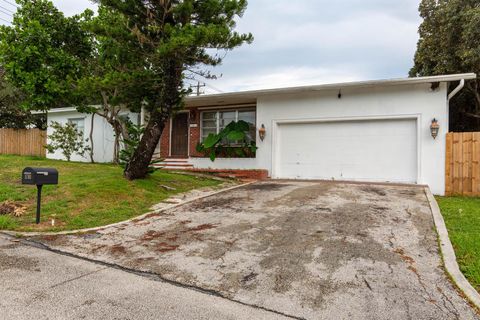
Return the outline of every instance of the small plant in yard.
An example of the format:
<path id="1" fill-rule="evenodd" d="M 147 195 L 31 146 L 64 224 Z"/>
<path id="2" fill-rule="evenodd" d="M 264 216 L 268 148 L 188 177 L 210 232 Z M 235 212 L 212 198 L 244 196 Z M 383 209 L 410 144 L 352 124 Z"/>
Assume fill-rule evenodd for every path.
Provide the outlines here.
<path id="1" fill-rule="evenodd" d="M 238 157 L 243 158 L 250 157 L 254 157 L 258 148 L 255 143 L 250 133 L 251 131 L 251 126 L 246 122 L 241 120 L 237 122 L 232 122 L 217 134 L 211 134 L 201 143 L 197 144 L 197 151 L 210 157 L 211 161 L 215 161 L 217 157 Z"/>
<path id="2" fill-rule="evenodd" d="M 61 150 L 62 153 L 69 162 L 73 154 L 78 154 L 82 156 L 86 153 L 90 151 L 90 146 L 87 145 L 88 139 L 84 140 L 83 133 L 78 130 L 75 124 L 69 123 L 63 125 L 57 122 L 52 122 L 50 126 L 55 131 L 49 135 L 50 143 L 45 146 L 45 147 L 49 153 L 53 153 L 57 150 Z"/>

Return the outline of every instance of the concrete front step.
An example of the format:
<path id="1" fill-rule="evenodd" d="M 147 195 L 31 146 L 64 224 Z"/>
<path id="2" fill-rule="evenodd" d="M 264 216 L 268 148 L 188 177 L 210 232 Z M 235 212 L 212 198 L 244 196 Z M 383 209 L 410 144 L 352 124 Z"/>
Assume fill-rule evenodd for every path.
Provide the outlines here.
<path id="1" fill-rule="evenodd" d="M 184 170 L 193 169 L 193 165 L 189 163 L 189 159 L 175 158 L 166 158 L 168 159 L 164 159 L 164 161 L 160 162 L 154 164 L 154 167 L 170 170 Z"/>
<path id="2" fill-rule="evenodd" d="M 189 159 L 185 158 L 166 158 L 168 159 L 163 159 L 163 162 L 170 163 L 188 163 L 189 161 Z"/>
<path id="3" fill-rule="evenodd" d="M 193 167 L 193 165 L 188 163 L 177 163 L 165 162 L 161 162 L 154 165 L 166 166 L 179 167 Z"/>
<path id="4" fill-rule="evenodd" d="M 164 170 L 184 170 L 186 171 L 191 170 L 194 168 L 192 167 L 183 167 L 175 166 L 177 167 L 167 166 L 154 166 L 154 167 Z"/>

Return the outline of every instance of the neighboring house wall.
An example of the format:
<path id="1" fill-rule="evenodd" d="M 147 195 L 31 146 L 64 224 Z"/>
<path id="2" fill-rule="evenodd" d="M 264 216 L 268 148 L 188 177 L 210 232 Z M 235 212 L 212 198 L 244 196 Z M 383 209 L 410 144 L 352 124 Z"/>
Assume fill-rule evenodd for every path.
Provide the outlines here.
<path id="1" fill-rule="evenodd" d="M 95 162 L 106 163 L 113 161 L 114 144 L 115 138 L 113 129 L 109 123 L 102 117 L 95 115 L 94 120 L 93 143 L 94 141 L 94 158 Z M 67 111 L 63 112 L 50 112 L 48 115 L 48 121 L 49 125 L 53 121 L 65 124 L 71 119 L 83 119 L 84 127 L 84 140 L 89 139 L 91 124 L 91 115 L 80 113 L 76 111 Z M 89 153 L 82 156 L 76 154 L 72 156 L 72 161 L 89 162 L 90 160 Z M 56 150 L 54 154 L 47 153 L 47 158 L 54 159 L 65 160 L 61 150 Z M 123 114 L 128 114 L 130 118 L 134 123 L 138 123 L 138 114 L 127 112 Z M 48 127 L 47 134 L 49 136 L 53 131 L 52 127 Z M 89 141 L 87 145 L 91 145 Z"/>

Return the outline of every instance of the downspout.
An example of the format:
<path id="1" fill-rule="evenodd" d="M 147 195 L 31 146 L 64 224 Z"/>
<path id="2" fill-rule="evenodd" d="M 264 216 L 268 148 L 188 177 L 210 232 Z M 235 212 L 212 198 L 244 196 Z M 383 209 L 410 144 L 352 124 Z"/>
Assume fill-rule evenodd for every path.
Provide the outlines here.
<path id="1" fill-rule="evenodd" d="M 465 84 L 465 79 L 461 79 L 459 84 L 448 96 L 448 101 L 449 101 L 464 88 Z"/>
<path id="2" fill-rule="evenodd" d="M 465 84 L 465 79 L 461 79 L 459 85 L 448 95 L 447 104 L 447 112 L 448 118 L 447 116 L 448 122 L 448 127 L 447 125 L 448 131 L 449 133 L 450 131 L 450 103 L 451 99 L 455 96 L 464 88 Z"/>

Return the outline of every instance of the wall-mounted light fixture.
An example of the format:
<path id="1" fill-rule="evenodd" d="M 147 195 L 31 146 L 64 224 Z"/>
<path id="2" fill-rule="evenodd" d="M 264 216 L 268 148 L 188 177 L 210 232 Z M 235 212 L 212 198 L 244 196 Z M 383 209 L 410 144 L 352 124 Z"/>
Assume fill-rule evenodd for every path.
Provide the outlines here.
<path id="1" fill-rule="evenodd" d="M 266 129 L 264 124 L 262 124 L 260 129 L 259 130 L 259 136 L 262 141 L 265 139 L 266 135 Z"/>
<path id="2" fill-rule="evenodd" d="M 189 118 L 190 124 L 195 124 L 197 121 L 197 114 L 196 109 L 191 109 L 189 112 Z"/>
<path id="3" fill-rule="evenodd" d="M 435 140 L 438 135 L 440 127 L 440 126 L 437 119 L 435 118 L 434 118 L 431 123 L 430 129 L 432 137 L 433 137 Z"/>
<path id="4" fill-rule="evenodd" d="M 342 97 L 342 93 L 340 88 L 338 95 L 338 99 L 341 99 Z"/>

